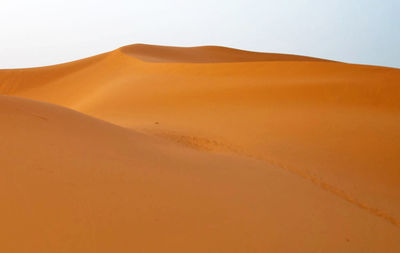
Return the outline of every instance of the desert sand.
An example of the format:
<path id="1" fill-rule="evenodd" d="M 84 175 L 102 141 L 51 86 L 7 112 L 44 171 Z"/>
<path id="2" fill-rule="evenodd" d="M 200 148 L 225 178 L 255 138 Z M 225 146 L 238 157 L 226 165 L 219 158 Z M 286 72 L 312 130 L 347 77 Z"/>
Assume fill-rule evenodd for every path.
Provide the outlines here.
<path id="1" fill-rule="evenodd" d="M 251 52 L 215 46 L 184 48 L 136 44 L 75 62 L 39 68 L 0 70 L 0 195 L 1 252 L 400 252 L 400 69 L 350 64 L 303 56 Z"/>

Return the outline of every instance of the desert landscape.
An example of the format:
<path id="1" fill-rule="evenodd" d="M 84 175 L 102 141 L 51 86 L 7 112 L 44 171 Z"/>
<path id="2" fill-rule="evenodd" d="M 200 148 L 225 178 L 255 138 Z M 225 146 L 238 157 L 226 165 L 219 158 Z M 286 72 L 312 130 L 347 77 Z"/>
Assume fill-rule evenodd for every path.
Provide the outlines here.
<path id="1" fill-rule="evenodd" d="M 400 69 L 385 67 L 351 64 L 303 56 L 253 52 L 215 46 L 193 47 L 175 47 L 136 44 L 70 63 L 34 68 L 0 70 L 0 200 L 0 252 L 220 252 L 400 252 Z"/>

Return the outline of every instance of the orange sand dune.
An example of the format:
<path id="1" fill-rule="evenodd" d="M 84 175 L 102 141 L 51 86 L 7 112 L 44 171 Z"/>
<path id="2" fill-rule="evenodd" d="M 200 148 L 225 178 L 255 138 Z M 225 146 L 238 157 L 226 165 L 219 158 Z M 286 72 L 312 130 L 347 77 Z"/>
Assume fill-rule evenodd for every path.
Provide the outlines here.
<path id="1" fill-rule="evenodd" d="M 270 61 L 325 61 L 327 60 L 303 56 L 268 53 L 263 53 L 240 50 L 231 48 L 214 46 L 190 47 L 185 48 L 183 47 L 157 46 L 152 46 L 141 44 L 137 44 L 133 45 L 127 46 L 121 48 L 120 51 L 126 54 L 147 62 L 169 62 L 202 63 L 212 63 L 235 62 L 247 62 Z"/>
<path id="2" fill-rule="evenodd" d="M 24 252 L 24 246 L 43 252 L 53 252 L 62 247 L 67 252 L 89 252 L 131 251 L 156 252 L 265 252 L 269 250 L 281 252 L 397 252 L 400 247 L 400 158 L 400 70 L 388 68 L 347 64 L 297 56 L 257 53 L 217 47 L 175 48 L 141 45 L 133 45 L 102 55 L 66 64 L 40 68 L 0 71 L 0 93 L 57 104 L 93 116 L 97 119 L 52 105 L 6 96 L 0 97 L 3 139 L 1 159 L 5 165 L 2 188 L 6 201 L 3 217 L 9 230 L 4 250 L 13 252 Z"/>

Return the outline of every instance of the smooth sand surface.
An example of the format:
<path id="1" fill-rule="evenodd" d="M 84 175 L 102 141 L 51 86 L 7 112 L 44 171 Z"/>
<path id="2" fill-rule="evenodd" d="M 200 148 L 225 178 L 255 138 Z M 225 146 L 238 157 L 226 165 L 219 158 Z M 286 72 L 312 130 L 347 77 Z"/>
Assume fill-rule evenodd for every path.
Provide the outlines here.
<path id="1" fill-rule="evenodd" d="M 79 61 L 48 67 L 0 71 L 0 151 L 1 236 L 0 251 L 5 252 L 400 252 L 400 69 L 348 64 L 299 56 L 258 53 L 219 47 L 180 48 L 143 45 L 132 45 L 104 54 Z"/>

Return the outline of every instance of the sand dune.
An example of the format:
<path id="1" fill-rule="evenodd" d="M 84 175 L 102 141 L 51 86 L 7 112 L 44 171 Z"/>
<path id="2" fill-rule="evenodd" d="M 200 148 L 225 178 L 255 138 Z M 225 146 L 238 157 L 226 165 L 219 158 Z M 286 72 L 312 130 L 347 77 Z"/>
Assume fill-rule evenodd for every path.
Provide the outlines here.
<path id="1" fill-rule="evenodd" d="M 79 61 L 49 67 L 14 70 L 0 70 L 0 93 L 6 95 L 0 97 L 2 175 L 3 210 L 1 216 L 5 223 L 3 251 L 12 252 L 88 252 L 132 251 L 155 252 L 264 252 L 269 251 L 288 252 L 398 252 L 400 247 L 400 172 L 399 168 L 400 132 L 400 69 L 347 64 L 300 56 L 257 53 L 219 47 L 182 48 L 141 45 L 132 45 L 101 55 Z"/>
<path id="2" fill-rule="evenodd" d="M 303 56 L 282 54 L 267 53 L 263 53 L 247 51 L 224 47 L 214 46 L 190 47 L 153 46 L 141 44 L 132 45 L 123 47 L 119 50 L 123 53 L 144 61 L 151 62 L 170 62 L 193 63 L 213 63 L 236 62 L 249 62 L 272 61 L 325 61 L 327 60 Z"/>

